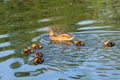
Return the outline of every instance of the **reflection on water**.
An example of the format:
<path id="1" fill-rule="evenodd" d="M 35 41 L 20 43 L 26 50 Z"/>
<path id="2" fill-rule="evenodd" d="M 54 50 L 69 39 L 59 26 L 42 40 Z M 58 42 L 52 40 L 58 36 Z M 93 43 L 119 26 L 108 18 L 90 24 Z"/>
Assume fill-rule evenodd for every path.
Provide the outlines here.
<path id="1" fill-rule="evenodd" d="M 4 42 L 6 43 L 2 43 L 1 42 L 0 47 L 10 46 L 12 44 L 9 42 Z"/>
<path id="2" fill-rule="evenodd" d="M 103 1 L 97 1 L 91 0 L 93 1 L 85 0 L 76 0 L 64 1 L 66 0 L 54 1 L 45 0 L 35 1 L 27 0 L 11 1 L 5 0 L 7 1 L 0 1 L 1 8 L 0 13 L 0 21 L 1 19 L 0 28 L 0 79 L 3 80 L 28 80 L 26 79 L 33 80 L 33 79 L 40 80 L 50 80 L 48 79 L 55 80 L 120 80 L 120 58 L 119 60 L 120 52 L 120 40 L 119 15 L 119 5 L 120 1 L 113 0 Z M 73 44 L 69 45 L 62 44 L 51 44 L 49 38 L 48 31 L 50 27 L 55 28 L 57 33 L 57 29 L 62 32 L 65 31 L 71 34 L 75 38 L 72 40 L 81 40 L 85 42 L 85 46 L 77 46 Z M 31 47 L 31 42 L 37 42 L 43 44 L 43 49 L 39 51 L 44 54 L 43 56 L 45 61 L 41 64 L 37 65 L 33 64 L 34 54 L 32 54 L 29 56 L 25 56 L 23 52 L 23 47 Z M 103 44 L 105 40 L 114 41 L 116 45 L 112 47 L 104 48 L 104 44 Z"/>
<path id="3" fill-rule="evenodd" d="M 98 29 L 102 29 L 100 28 L 104 29 L 102 28 L 108 28 L 112 26 L 91 26 L 89 27 L 79 28 L 76 30 L 85 30 Z"/>
<path id="4" fill-rule="evenodd" d="M 2 34 L 4 35 L 0 35 L 0 38 L 5 38 L 9 36 L 8 34 Z"/>
<path id="5" fill-rule="evenodd" d="M 45 28 L 40 28 L 36 30 L 37 32 L 44 31 L 48 31 L 49 29 L 49 27 L 43 27 Z"/>
<path id="6" fill-rule="evenodd" d="M 106 35 L 106 33 L 110 34 L 119 33 L 120 31 L 113 31 L 101 30 L 92 30 L 90 31 L 79 32 L 82 33 L 105 33 Z"/>
<path id="7" fill-rule="evenodd" d="M 62 19 L 62 17 L 53 17 L 51 18 L 47 18 L 39 20 L 37 21 L 40 22 L 46 22 L 58 20 Z"/>
<path id="8" fill-rule="evenodd" d="M 16 52 L 13 50 L 7 50 L 5 51 L 1 51 L 0 53 L 0 57 L 9 56 L 7 55 L 13 54 Z"/>
<path id="9" fill-rule="evenodd" d="M 96 20 L 88 20 L 84 21 L 81 21 L 75 24 L 80 25 L 89 25 L 90 24 L 103 22 L 104 21 Z"/>

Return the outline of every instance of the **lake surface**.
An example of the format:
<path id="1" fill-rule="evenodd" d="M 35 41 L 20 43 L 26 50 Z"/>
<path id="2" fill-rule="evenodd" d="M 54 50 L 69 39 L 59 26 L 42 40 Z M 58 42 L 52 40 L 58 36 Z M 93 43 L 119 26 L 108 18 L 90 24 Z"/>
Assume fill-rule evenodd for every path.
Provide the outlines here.
<path id="1" fill-rule="evenodd" d="M 54 1 L 46 0 L 41 0 L 37 1 L 29 0 L 0 0 L 0 80 L 27 80 L 27 79 L 31 80 L 35 79 L 36 80 L 120 80 L 120 23 L 120 1 L 118 0 L 80 0 L 52 0 Z M 61 44 L 51 44 L 49 38 L 48 31 L 50 27 L 56 30 L 56 32 L 65 32 L 70 34 L 75 37 L 73 40 L 77 39 L 85 42 L 85 46 L 77 46 L 73 44 L 69 45 Z M 29 56 L 25 56 L 23 50 L 24 47 L 30 47 L 33 42 L 41 43 L 44 49 L 38 50 L 43 53 L 44 61 L 42 64 L 37 65 L 33 64 L 34 54 Z M 106 40 L 115 42 L 115 46 L 106 48 L 104 48 L 104 42 Z"/>

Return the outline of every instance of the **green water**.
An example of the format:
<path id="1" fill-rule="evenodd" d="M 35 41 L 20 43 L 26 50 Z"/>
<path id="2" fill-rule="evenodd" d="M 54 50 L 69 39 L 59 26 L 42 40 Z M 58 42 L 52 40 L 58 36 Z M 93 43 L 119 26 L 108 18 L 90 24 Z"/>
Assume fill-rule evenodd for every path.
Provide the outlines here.
<path id="1" fill-rule="evenodd" d="M 0 80 L 28 80 L 26 79 L 33 80 L 33 79 L 40 80 L 119 80 L 120 78 L 120 21 L 120 0 L 0 0 Z M 77 39 L 85 41 L 85 46 L 78 47 L 73 44 L 69 45 L 60 44 L 58 45 L 54 44 L 50 44 L 49 40 L 48 31 L 50 27 L 54 28 L 58 32 L 66 32 L 71 34 L 74 38 L 73 40 Z M 43 44 L 44 49 L 38 50 L 44 54 L 44 61 L 42 64 L 34 65 L 33 62 L 34 54 L 29 56 L 25 56 L 23 50 L 24 47 L 30 47 L 32 42 L 37 42 Z M 106 49 L 103 44 L 105 40 L 114 41 L 116 45 L 112 47 Z"/>

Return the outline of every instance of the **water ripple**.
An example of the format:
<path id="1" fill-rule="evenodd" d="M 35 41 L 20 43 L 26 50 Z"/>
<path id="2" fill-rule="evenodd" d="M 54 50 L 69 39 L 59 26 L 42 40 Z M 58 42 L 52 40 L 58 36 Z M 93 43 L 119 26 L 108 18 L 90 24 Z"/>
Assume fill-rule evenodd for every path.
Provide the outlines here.
<path id="1" fill-rule="evenodd" d="M 91 26 L 89 27 L 79 28 L 76 30 L 86 30 L 97 29 L 110 28 L 112 26 Z"/>
<path id="2" fill-rule="evenodd" d="M 0 43 L 0 47 L 10 46 L 12 44 L 10 42 L 6 42 L 4 43 Z"/>
<path id="3" fill-rule="evenodd" d="M 47 18 L 38 20 L 38 22 L 47 22 L 57 20 L 63 19 L 63 17 L 62 16 L 58 16 L 58 17 Z"/>
<path id="4" fill-rule="evenodd" d="M 91 34 L 100 33 L 106 33 L 104 34 L 108 33 L 111 34 L 112 32 L 112 34 L 116 33 L 120 33 L 120 31 L 116 31 L 108 30 L 110 31 L 106 30 L 91 30 L 89 31 L 78 32 L 81 33 L 93 33 Z M 76 33 L 78 33 L 77 31 Z"/>
<path id="5" fill-rule="evenodd" d="M 35 31 L 37 32 L 48 31 L 49 29 L 49 27 L 43 27 L 45 28 L 40 28 Z"/>
<path id="6" fill-rule="evenodd" d="M 15 50 L 7 50 L 5 51 L 1 51 L 0 53 L 0 57 L 8 56 L 8 55 L 16 53 L 15 52 Z"/>
<path id="7" fill-rule="evenodd" d="M 4 35 L 0 35 L 0 38 L 4 38 L 9 37 L 9 34 L 2 34 Z"/>
<path id="8" fill-rule="evenodd" d="M 81 21 L 74 24 L 78 25 L 86 25 L 90 24 L 104 22 L 101 20 L 84 20 L 86 21 Z"/>
<path id="9" fill-rule="evenodd" d="M 99 32 L 99 34 L 93 34 L 95 33 L 91 31 L 91 34 L 87 33 L 84 30 L 83 32 L 85 33 L 79 32 L 70 33 L 75 37 L 73 40 L 78 39 L 78 40 L 82 40 L 85 42 L 85 46 L 77 46 L 73 44 L 72 45 L 56 44 L 51 44 L 49 39 L 49 35 L 47 34 L 40 35 L 33 38 L 32 41 L 33 42 L 37 42 L 35 41 L 42 43 L 44 47 L 42 50 L 39 50 L 44 54 L 44 58 L 45 60 L 43 64 L 36 65 L 32 64 L 33 62 L 34 54 L 29 56 L 30 57 L 23 56 L 22 58 L 19 56 L 18 55 L 19 59 L 17 58 L 8 58 L 10 59 L 5 61 L 0 65 L 5 65 L 5 63 L 9 63 L 7 68 L 6 66 L 5 68 L 10 70 L 12 74 L 11 75 L 13 80 L 17 79 L 19 80 L 20 79 L 26 80 L 27 79 L 31 80 L 34 78 L 31 76 L 37 77 L 34 79 L 38 79 L 40 78 L 44 80 L 46 80 L 50 77 L 55 77 L 51 79 L 65 79 L 69 80 L 74 79 L 80 80 L 79 79 L 83 80 L 85 79 L 89 80 L 90 77 L 92 78 L 90 80 L 98 80 L 102 80 L 119 79 L 118 75 L 119 76 L 120 75 L 119 70 L 120 70 L 119 57 L 119 53 L 120 51 L 118 47 L 120 47 L 118 44 L 120 43 L 119 36 L 120 36 L 118 33 L 120 32 L 112 32 L 108 31 L 107 33 Z M 113 47 L 106 49 L 104 47 L 104 41 L 109 39 L 115 41 L 116 45 Z M 13 50 L 7 50 L 5 51 L 0 52 L 1 55 L 0 56 L 1 57 L 7 56 L 12 54 L 16 52 Z M 6 79 L 5 76 L 1 75 L 4 77 L 0 79 Z M 43 27 L 43 30 L 47 30 L 46 28 L 44 29 Z M 3 47 L 3 44 L 0 46 Z M 3 71 L 4 70 L 0 71 L 3 72 Z M 3 73 L 4 75 L 6 74 L 4 73 Z"/>

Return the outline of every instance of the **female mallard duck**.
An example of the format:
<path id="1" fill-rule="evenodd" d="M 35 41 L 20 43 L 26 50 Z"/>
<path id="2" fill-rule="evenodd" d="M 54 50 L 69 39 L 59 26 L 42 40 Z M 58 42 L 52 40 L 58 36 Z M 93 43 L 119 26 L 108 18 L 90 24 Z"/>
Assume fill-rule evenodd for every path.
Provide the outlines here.
<path id="1" fill-rule="evenodd" d="M 34 43 L 32 43 L 32 48 L 35 49 L 42 49 L 44 47 L 40 44 Z"/>
<path id="2" fill-rule="evenodd" d="M 75 45 L 80 46 L 84 46 L 86 44 L 82 41 L 76 40 L 74 42 Z"/>
<path id="3" fill-rule="evenodd" d="M 24 51 L 25 55 L 28 55 L 35 52 L 34 51 L 33 49 L 30 49 L 26 47 L 25 46 Z"/>
<path id="4" fill-rule="evenodd" d="M 44 60 L 42 56 L 44 54 L 40 53 L 36 53 L 38 54 L 35 54 L 34 59 L 34 63 L 39 64 L 37 63 L 42 63 Z"/>
<path id="5" fill-rule="evenodd" d="M 106 41 L 104 43 L 105 48 L 106 47 L 111 47 L 115 45 L 115 43 L 114 42 Z"/>
<path id="6" fill-rule="evenodd" d="M 54 42 L 54 41 L 59 42 L 71 41 L 73 38 L 74 37 L 69 34 L 63 33 L 55 34 L 53 30 L 51 29 L 49 29 L 49 36 L 51 41 Z"/>

